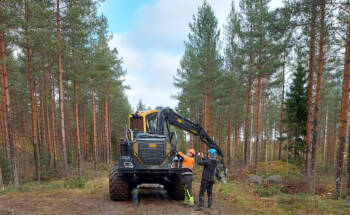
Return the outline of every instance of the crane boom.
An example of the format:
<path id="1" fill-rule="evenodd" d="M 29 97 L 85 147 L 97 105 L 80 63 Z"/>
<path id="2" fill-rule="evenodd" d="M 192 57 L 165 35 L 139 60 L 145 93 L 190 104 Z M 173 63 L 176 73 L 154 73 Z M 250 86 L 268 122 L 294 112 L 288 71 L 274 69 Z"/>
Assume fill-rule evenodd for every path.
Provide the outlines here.
<path id="1" fill-rule="evenodd" d="M 201 141 L 205 144 L 210 148 L 216 149 L 217 153 L 223 162 L 223 153 L 221 149 L 212 139 L 201 125 L 190 120 L 178 114 L 172 109 L 168 107 L 162 107 L 160 108 L 156 108 L 160 110 L 159 111 L 156 118 L 156 133 L 164 133 L 164 122 L 168 129 L 169 131 L 169 125 L 172 125 L 178 128 L 186 131 L 190 133 L 199 137 L 200 137 Z"/>

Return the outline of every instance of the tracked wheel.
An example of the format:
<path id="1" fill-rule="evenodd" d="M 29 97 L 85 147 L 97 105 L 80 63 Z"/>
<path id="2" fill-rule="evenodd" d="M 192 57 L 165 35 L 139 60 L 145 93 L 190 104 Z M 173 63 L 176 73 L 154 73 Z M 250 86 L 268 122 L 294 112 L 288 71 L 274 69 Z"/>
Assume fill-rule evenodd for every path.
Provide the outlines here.
<path id="1" fill-rule="evenodd" d="M 176 174 L 172 181 L 171 185 L 168 190 L 170 197 L 175 200 L 183 200 L 185 199 L 185 195 L 184 186 L 185 185 L 181 174 Z"/>
<path id="2" fill-rule="evenodd" d="M 130 190 L 130 186 L 129 182 L 125 176 L 126 175 L 124 175 L 118 171 L 118 167 L 116 166 L 111 170 L 109 180 L 109 188 L 110 196 L 111 200 L 118 201 L 123 201 L 130 200 L 131 195 Z"/>

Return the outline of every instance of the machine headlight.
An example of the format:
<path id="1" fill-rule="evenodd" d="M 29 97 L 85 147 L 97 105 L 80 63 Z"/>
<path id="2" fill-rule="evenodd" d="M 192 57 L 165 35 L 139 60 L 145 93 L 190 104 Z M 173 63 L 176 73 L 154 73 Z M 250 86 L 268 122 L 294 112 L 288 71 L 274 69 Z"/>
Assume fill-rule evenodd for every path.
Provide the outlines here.
<path id="1" fill-rule="evenodd" d="M 133 168 L 134 166 L 132 162 L 124 162 L 124 167 L 127 168 Z"/>

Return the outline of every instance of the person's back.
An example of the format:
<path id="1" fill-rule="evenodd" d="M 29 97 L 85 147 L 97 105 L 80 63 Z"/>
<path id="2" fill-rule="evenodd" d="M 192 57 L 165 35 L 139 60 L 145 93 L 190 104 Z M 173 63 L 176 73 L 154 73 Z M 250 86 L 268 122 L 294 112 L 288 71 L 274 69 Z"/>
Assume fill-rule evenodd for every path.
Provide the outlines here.
<path id="1" fill-rule="evenodd" d="M 208 181 L 213 182 L 214 180 L 215 170 L 217 165 L 217 161 L 214 157 L 213 159 L 209 158 L 203 158 L 197 157 L 197 164 L 203 166 L 204 166 L 202 174 L 202 179 L 204 179 Z"/>
<path id="2" fill-rule="evenodd" d="M 212 204 L 212 188 L 214 183 L 214 179 L 215 171 L 217 165 L 216 154 L 216 150 L 211 148 L 208 152 L 208 158 L 203 158 L 203 155 L 197 156 L 197 164 L 203 166 L 204 166 L 202 174 L 201 184 L 200 188 L 199 199 L 199 209 L 204 206 L 204 195 L 205 191 L 207 191 L 208 199 L 208 208 L 210 208 Z"/>

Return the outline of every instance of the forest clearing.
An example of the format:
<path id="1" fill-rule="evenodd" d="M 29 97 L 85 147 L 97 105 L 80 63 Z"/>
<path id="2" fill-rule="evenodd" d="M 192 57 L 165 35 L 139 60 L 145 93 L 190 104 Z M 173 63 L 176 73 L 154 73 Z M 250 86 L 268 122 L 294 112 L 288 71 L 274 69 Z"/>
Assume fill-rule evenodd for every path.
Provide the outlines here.
<path id="1" fill-rule="evenodd" d="M 350 0 L 212 0 L 153 0 L 135 1 L 113 0 L 0 0 L 0 215 L 5 214 L 350 214 L 350 134 L 349 111 L 350 74 Z M 140 187 L 138 204 L 132 201 L 132 193 L 141 184 L 158 184 L 162 187 Z M 206 190 L 208 201 L 203 196 Z"/>
<path id="2" fill-rule="evenodd" d="M 162 214 L 177 214 L 181 215 L 196 214 L 245 214 L 249 215 L 264 214 L 274 215 L 281 214 L 334 214 L 345 215 L 350 213 L 350 208 L 346 207 L 346 204 L 344 200 L 339 201 L 333 200 L 331 195 L 327 194 L 328 190 L 322 191 L 322 195 L 315 197 L 310 196 L 302 192 L 291 194 L 281 192 L 282 185 L 273 187 L 265 188 L 253 184 L 249 185 L 245 180 L 238 178 L 233 174 L 227 184 L 216 182 L 214 189 L 215 201 L 214 207 L 210 209 L 205 208 L 203 211 L 194 211 L 192 207 L 184 206 L 182 202 L 169 199 L 165 190 L 146 190 L 140 191 L 138 204 L 132 201 L 122 202 L 114 202 L 109 199 L 108 190 L 108 173 L 106 165 L 100 165 L 97 177 L 85 178 L 81 180 L 78 179 L 66 182 L 59 180 L 48 178 L 40 184 L 33 182 L 25 184 L 20 189 L 5 190 L 5 192 L 0 194 L 0 215 L 6 215 L 19 214 L 17 215 L 51 214 L 55 215 L 62 214 L 114 214 L 118 215 L 127 214 L 139 215 Z M 94 175 L 93 164 L 83 163 L 86 175 Z M 196 196 L 198 195 L 199 179 L 199 171 L 197 170 L 195 174 L 194 191 Z M 238 176 L 244 178 L 246 173 Z M 280 164 L 273 164 L 270 165 L 276 165 L 277 169 Z M 273 172 L 266 172 L 267 175 Z"/>

